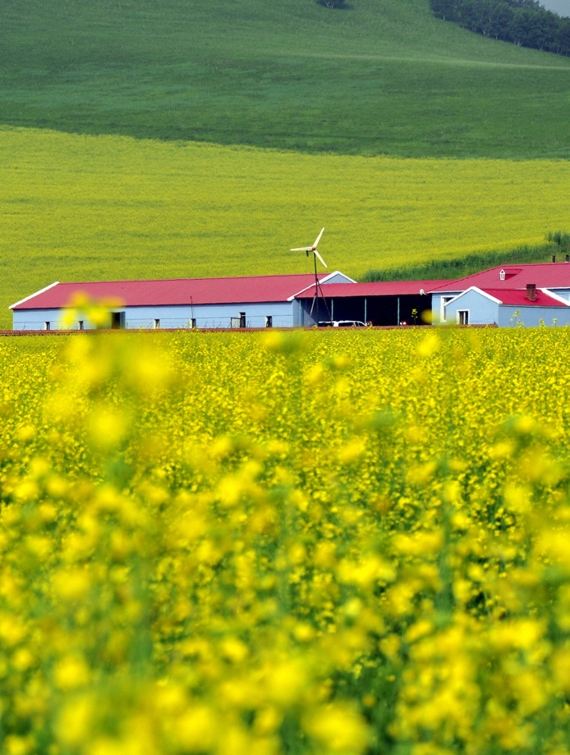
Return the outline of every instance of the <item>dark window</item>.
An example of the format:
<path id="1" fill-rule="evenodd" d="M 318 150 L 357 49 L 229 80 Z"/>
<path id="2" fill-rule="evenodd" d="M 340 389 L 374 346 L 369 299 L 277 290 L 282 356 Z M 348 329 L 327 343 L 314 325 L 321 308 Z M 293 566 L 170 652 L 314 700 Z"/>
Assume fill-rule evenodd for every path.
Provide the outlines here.
<path id="1" fill-rule="evenodd" d="M 112 312 L 111 329 L 121 329 L 125 327 L 125 312 Z"/>
<path id="2" fill-rule="evenodd" d="M 468 325 L 469 323 L 469 311 L 467 310 L 458 310 L 457 313 L 457 321 L 459 325 Z"/>

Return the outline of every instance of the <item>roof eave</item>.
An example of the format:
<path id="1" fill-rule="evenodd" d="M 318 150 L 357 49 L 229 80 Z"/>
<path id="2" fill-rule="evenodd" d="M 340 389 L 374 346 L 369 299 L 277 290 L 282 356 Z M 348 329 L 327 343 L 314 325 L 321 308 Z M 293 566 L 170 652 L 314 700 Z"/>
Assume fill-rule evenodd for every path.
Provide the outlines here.
<path id="1" fill-rule="evenodd" d="M 13 310 L 28 301 L 45 292 L 59 284 L 59 280 L 53 283 L 34 293 L 13 304 L 8 307 L 9 309 Z"/>
<path id="2" fill-rule="evenodd" d="M 337 270 L 326 275 L 319 279 L 319 285 L 326 284 L 327 280 L 336 275 L 341 275 L 345 278 L 347 278 L 350 283 L 356 283 L 356 281 L 340 271 Z M 298 291 L 294 294 L 286 299 L 288 303 L 294 300 L 302 294 L 316 286 L 314 282 L 309 285 Z"/>
<path id="3" fill-rule="evenodd" d="M 443 305 L 446 307 L 465 295 L 470 292 L 473 291 L 496 303 L 500 305 L 504 303 L 497 298 L 489 294 L 483 290 L 475 286 L 472 286 L 467 289 L 461 292 L 448 302 Z"/>
<path id="4" fill-rule="evenodd" d="M 570 307 L 570 302 L 559 295 L 555 293 L 549 289 L 545 288 L 538 288 L 542 293 L 558 302 L 563 304 L 567 307 Z"/>

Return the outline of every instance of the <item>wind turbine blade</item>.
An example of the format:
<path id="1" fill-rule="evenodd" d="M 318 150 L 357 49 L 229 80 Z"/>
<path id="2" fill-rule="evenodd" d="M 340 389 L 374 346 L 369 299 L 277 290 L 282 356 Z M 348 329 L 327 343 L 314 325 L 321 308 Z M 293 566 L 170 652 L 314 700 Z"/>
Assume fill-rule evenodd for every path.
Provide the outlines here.
<path id="1" fill-rule="evenodd" d="M 324 260 L 318 251 L 316 249 L 312 251 L 317 257 L 325 268 L 327 268 L 328 267 Z"/>
<path id="2" fill-rule="evenodd" d="M 323 226 L 318 236 L 313 245 L 313 249 L 317 249 L 315 248 L 318 247 L 319 242 L 322 236 L 325 229 Z"/>
<path id="3" fill-rule="evenodd" d="M 302 247 L 300 248 L 293 248 L 289 250 L 291 251 L 312 251 L 313 249 L 313 247 Z"/>

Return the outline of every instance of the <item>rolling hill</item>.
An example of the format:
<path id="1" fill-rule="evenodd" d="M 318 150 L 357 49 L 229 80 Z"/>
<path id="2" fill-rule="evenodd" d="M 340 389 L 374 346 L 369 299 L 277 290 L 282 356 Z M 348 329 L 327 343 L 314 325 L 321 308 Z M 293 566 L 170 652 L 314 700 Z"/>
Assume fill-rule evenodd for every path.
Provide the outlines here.
<path id="1" fill-rule="evenodd" d="M 431 17 L 427 0 L 352 0 L 348 10 L 330 10 L 311 0 L 171 0 L 66 0 L 3 0 L 0 34 L 0 123 L 92 134 L 117 134 L 161 140 L 193 140 L 304 151 L 412 156 L 523 158 L 570 157 L 567 117 L 570 100 L 570 59 L 486 39 Z"/>

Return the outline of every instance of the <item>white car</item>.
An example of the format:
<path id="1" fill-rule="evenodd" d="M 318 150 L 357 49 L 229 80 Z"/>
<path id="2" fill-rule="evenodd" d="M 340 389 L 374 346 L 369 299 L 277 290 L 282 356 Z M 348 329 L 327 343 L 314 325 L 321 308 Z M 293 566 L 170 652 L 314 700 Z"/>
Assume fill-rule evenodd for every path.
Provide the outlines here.
<path id="1" fill-rule="evenodd" d="M 366 323 L 362 321 L 352 320 L 334 320 L 330 321 L 320 321 L 317 323 L 318 327 L 348 328 L 353 328 L 366 327 Z"/>

